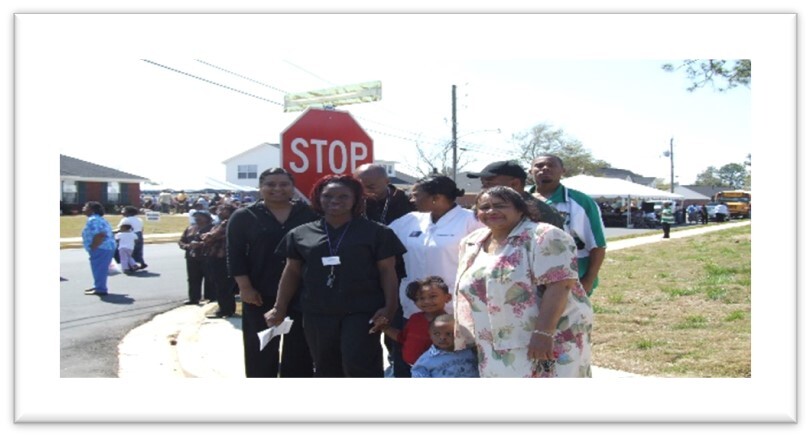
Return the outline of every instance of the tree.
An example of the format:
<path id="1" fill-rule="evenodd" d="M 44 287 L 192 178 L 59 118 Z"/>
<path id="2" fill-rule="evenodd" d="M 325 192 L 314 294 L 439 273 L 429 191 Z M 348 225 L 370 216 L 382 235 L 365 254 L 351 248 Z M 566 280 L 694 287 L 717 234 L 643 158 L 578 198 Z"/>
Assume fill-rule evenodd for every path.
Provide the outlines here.
<path id="1" fill-rule="evenodd" d="M 690 93 L 709 84 L 714 87 L 716 79 L 723 84 L 716 88 L 716 91 L 724 92 L 740 85 L 746 86 L 749 89 L 751 76 L 751 59 L 728 60 L 710 59 L 708 60 L 688 59 L 676 67 L 672 64 L 664 64 L 662 67 L 665 71 L 672 72 L 683 68 L 687 77 L 692 83 L 687 89 Z"/>
<path id="2" fill-rule="evenodd" d="M 566 176 L 573 176 L 581 174 L 596 175 L 600 173 L 598 169 L 605 167 L 611 167 L 608 162 L 594 158 L 589 150 L 584 148 L 581 142 L 566 135 L 562 129 L 554 129 L 551 125 L 541 123 L 526 131 L 512 135 L 517 147 L 514 154 L 515 159 L 525 164 L 528 168 L 533 159 L 542 154 L 550 154 L 558 156 L 563 160 L 566 171 Z"/>
<path id="3" fill-rule="evenodd" d="M 718 176 L 722 183 L 737 189 L 743 188 L 747 173 L 744 165 L 737 163 L 730 163 L 721 167 L 718 171 Z"/>
<path id="4" fill-rule="evenodd" d="M 744 182 L 744 188 L 751 190 L 751 153 L 747 155 L 747 159 L 743 162 L 744 166 L 746 169 L 746 176 Z"/>
<path id="5" fill-rule="evenodd" d="M 701 173 L 697 175 L 695 183 L 696 185 L 717 186 L 722 186 L 722 181 L 718 175 L 719 170 L 715 166 L 710 166 Z"/>
<path id="6" fill-rule="evenodd" d="M 418 162 L 414 165 L 405 164 L 409 169 L 422 177 L 437 173 L 451 177 L 453 172 L 452 153 L 452 142 L 447 142 L 427 146 L 418 142 L 415 145 L 418 156 Z M 472 162 L 466 155 L 463 149 L 457 147 L 457 175 L 461 174 L 461 170 Z"/>

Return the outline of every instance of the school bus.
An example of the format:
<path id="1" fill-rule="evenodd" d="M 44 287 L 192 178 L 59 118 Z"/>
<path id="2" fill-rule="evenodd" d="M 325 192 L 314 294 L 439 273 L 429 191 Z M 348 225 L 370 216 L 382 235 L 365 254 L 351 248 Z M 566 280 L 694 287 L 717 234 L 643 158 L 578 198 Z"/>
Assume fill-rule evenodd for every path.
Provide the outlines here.
<path id="1" fill-rule="evenodd" d="M 715 194 L 713 201 L 726 204 L 730 213 L 730 217 L 749 218 L 751 217 L 751 192 L 743 190 L 728 190 L 726 191 L 721 191 Z"/>

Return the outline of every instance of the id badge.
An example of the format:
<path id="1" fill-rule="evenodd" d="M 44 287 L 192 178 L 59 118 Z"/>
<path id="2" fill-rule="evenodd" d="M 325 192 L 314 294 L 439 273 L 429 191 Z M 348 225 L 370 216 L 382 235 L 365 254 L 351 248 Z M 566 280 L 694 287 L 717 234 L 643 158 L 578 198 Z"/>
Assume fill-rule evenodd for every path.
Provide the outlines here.
<path id="1" fill-rule="evenodd" d="M 331 256 L 329 257 L 322 257 L 322 262 L 323 266 L 336 266 L 341 264 L 340 261 L 340 257 L 338 256 Z"/>

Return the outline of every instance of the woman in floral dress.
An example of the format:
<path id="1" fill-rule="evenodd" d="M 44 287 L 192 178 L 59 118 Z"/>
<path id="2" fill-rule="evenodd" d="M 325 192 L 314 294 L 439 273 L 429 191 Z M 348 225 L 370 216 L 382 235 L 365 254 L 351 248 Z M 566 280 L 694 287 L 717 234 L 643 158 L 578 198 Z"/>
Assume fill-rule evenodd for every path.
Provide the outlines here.
<path id="1" fill-rule="evenodd" d="M 460 261 L 456 284 L 455 327 L 456 349 L 475 346 L 478 351 L 480 377 L 591 377 L 591 333 L 593 313 L 590 301 L 578 280 L 576 246 L 571 236 L 554 226 L 529 221 L 527 207 L 520 194 L 507 187 L 494 187 L 481 192 L 476 202 L 478 219 L 487 227 L 472 232 L 460 243 Z"/>

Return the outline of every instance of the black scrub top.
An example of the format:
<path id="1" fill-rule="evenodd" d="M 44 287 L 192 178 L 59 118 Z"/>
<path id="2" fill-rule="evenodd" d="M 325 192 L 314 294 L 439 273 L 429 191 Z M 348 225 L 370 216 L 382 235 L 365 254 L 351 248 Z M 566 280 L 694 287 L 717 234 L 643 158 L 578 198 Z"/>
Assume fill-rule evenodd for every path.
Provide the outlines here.
<path id="1" fill-rule="evenodd" d="M 391 229 L 386 226 L 364 218 L 355 218 L 335 230 L 321 219 L 302 225 L 289 232 L 277 249 L 277 254 L 302 262 L 302 285 L 300 303 L 303 312 L 330 315 L 341 315 L 363 312 L 373 312 L 385 306 L 385 297 L 380 282 L 380 273 L 377 267 L 377 261 L 404 254 L 406 249 Z M 334 281 L 332 287 L 328 287 L 327 280 L 333 267 L 324 265 L 323 258 L 335 255 L 340 258 L 340 265 L 334 266 Z M 333 248 L 338 248 L 334 254 L 330 251 L 325 225 Z"/>
<path id="2" fill-rule="evenodd" d="M 286 221 L 282 224 L 269 212 L 262 201 L 258 201 L 234 212 L 228 221 L 227 234 L 227 261 L 229 276 L 247 275 L 253 285 L 261 295 L 265 308 L 272 307 L 275 301 L 279 283 L 286 259 L 274 252 L 276 248 L 288 232 L 300 225 L 316 220 L 318 216 L 310 207 L 302 202 L 295 202 Z M 300 310 L 297 296 L 289 305 L 295 310 Z"/>

